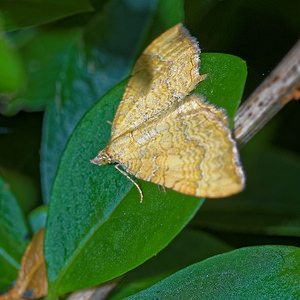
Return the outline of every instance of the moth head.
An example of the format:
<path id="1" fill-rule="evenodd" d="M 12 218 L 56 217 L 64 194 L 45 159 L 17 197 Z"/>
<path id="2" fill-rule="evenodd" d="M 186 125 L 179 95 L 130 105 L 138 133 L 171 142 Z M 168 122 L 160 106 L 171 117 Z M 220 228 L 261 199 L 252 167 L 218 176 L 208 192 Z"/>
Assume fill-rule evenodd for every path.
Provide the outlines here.
<path id="1" fill-rule="evenodd" d="M 90 162 L 96 165 L 100 165 L 99 166 L 108 164 L 112 163 L 112 159 L 111 158 L 106 151 L 106 149 L 102 150 L 101 150 L 94 159 L 90 160 Z"/>

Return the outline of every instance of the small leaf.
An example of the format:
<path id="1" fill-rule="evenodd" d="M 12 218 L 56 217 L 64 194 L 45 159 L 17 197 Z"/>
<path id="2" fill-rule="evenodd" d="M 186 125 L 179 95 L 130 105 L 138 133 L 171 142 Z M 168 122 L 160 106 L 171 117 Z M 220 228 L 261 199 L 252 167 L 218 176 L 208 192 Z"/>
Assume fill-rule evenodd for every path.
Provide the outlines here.
<path id="1" fill-rule="evenodd" d="M 24 78 L 24 72 L 22 62 L 18 54 L 7 42 L 4 37 L 1 33 L 1 25 L 0 27 L 0 61 L 1 59 L 0 68 L 0 93 L 9 92 L 13 92 L 20 87 Z M 0 17 L 1 20 L 1 14 Z"/>
<path id="2" fill-rule="evenodd" d="M 75 47 L 82 32 L 79 28 L 73 28 L 71 29 L 55 29 L 41 30 L 31 34 L 33 35 L 28 42 L 18 49 L 23 61 L 24 67 L 26 74 L 26 80 L 20 88 L 10 97 L 3 101 L 1 110 L 4 115 L 15 115 L 19 110 L 34 111 L 38 111 L 44 109 L 50 103 L 54 101 L 56 91 L 59 78 L 63 76 L 65 71 L 64 66 L 68 65 Z M 27 32 L 20 32 L 14 35 L 15 39 L 20 35 L 30 34 Z"/>
<path id="3" fill-rule="evenodd" d="M 165 279 L 148 289 L 126 299 L 134 300 L 151 299 L 298 299 L 300 296 L 300 249 L 295 247 L 281 246 L 263 246 L 259 247 L 254 247 L 244 248 L 224 254 L 218 255 L 184 269 Z"/>
<path id="4" fill-rule="evenodd" d="M 44 205 L 42 205 L 35 209 L 28 215 L 28 219 L 32 232 L 35 233 L 42 228 L 46 226 L 46 220 L 47 216 L 48 206 Z"/>
<path id="5" fill-rule="evenodd" d="M 153 10 L 153 14 L 151 17 L 151 21 L 146 31 L 147 32 L 141 42 L 139 49 L 136 54 L 139 55 L 152 41 L 166 30 L 181 22 L 184 23 L 184 0 L 158 0 L 155 8 L 157 9 Z"/>
<path id="6" fill-rule="evenodd" d="M 14 195 L 11 191 L 10 187 L 0 176 L 0 291 L 4 291 L 11 285 L 16 278 L 22 256 L 26 248 L 28 242 L 29 236 L 27 225 L 25 221 L 23 213 Z"/>
<path id="7" fill-rule="evenodd" d="M 29 213 L 34 207 L 36 207 L 40 200 L 39 197 L 39 193 L 37 185 L 35 181 L 31 177 L 27 176 L 20 172 L 5 168 L 0 167 L 0 174 L 7 183 L 8 183 L 12 193 L 14 194 L 17 199 L 20 206 L 25 214 Z"/>
<path id="8" fill-rule="evenodd" d="M 219 107 L 225 108 L 232 125 L 236 111 L 239 106 L 247 76 L 247 69 L 245 61 L 238 57 L 231 55 L 226 55 L 219 53 L 203 53 L 199 55 L 201 60 L 200 74 L 207 74 L 206 79 L 200 83 L 193 93 L 199 93 L 205 96 L 207 101 L 212 103 Z"/>
<path id="9" fill-rule="evenodd" d="M 93 9 L 87 0 L 66 0 L 62 1 L 58 0 L 26 0 L 28 1 L 20 0 L 1 0 L 0 5 L 0 11 L 2 11 L 3 23 L 5 30 L 8 31 L 15 30 L 30 26 L 34 26 L 47 23 L 56 20 L 79 13 L 88 12 L 93 10 Z"/>
<path id="10" fill-rule="evenodd" d="M 36 299 L 46 295 L 47 293 L 47 281 L 45 264 L 43 252 L 44 236 L 44 229 L 40 229 L 34 236 L 31 242 L 28 246 L 22 260 L 21 266 L 16 284 L 7 294 L 0 296 L 0 300 L 15 300 L 24 299 L 21 297 L 32 299 Z"/>
<path id="11" fill-rule="evenodd" d="M 61 159 L 51 196 L 45 241 L 45 257 L 48 268 L 49 290 L 49 299 L 54 299 L 58 295 L 77 289 L 81 289 L 96 285 L 121 275 L 145 261 L 161 250 L 174 238 L 193 216 L 204 201 L 199 198 L 183 195 L 170 190 L 164 193 L 154 184 L 142 181 L 137 181 L 144 194 L 144 202 L 139 204 L 140 199 L 137 190 L 130 181 L 111 166 L 91 166 L 89 161 L 100 149 L 105 147 L 110 137 L 110 126 L 105 120 L 113 120 L 116 109 L 122 97 L 127 81 L 123 81 L 97 102 L 78 124 L 70 139 Z M 244 85 L 234 85 L 237 89 L 242 90 Z M 226 69 L 227 74 L 230 78 L 230 70 Z M 233 97 L 232 102 L 241 100 Z M 212 85 L 214 90 L 218 90 L 217 86 Z M 207 59 L 206 64 L 211 62 Z"/>

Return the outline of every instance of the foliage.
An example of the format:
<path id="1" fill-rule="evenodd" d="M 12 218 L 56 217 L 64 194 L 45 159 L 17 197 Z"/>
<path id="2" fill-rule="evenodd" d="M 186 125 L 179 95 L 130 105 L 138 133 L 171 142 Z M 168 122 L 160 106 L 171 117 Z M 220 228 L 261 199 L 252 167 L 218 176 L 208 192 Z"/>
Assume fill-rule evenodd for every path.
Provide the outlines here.
<path id="1" fill-rule="evenodd" d="M 169 298 L 189 299 L 194 295 L 201 299 L 217 298 L 299 298 L 299 247 L 300 225 L 298 186 L 300 166 L 299 143 L 290 137 L 292 129 L 283 129 L 287 122 L 293 129 L 300 125 L 293 121 L 299 103 L 292 103 L 251 141 L 240 153 L 247 176 L 247 188 L 240 194 L 227 199 L 207 200 L 183 195 L 170 190 L 165 193 L 153 184 L 136 180 L 144 192 L 144 202 L 140 205 L 138 192 L 135 186 L 111 166 L 95 167 L 88 162 L 105 146 L 110 136 L 110 126 L 106 121 L 112 121 L 136 58 L 155 37 L 173 25 L 182 21 L 198 40 L 202 48 L 200 73 L 209 75 L 194 91 L 205 96 L 207 101 L 224 108 L 232 122 L 243 95 L 248 95 L 262 79 L 261 73 L 271 70 L 297 38 L 300 24 L 290 17 L 300 8 L 298 1 L 287 0 L 291 3 L 283 5 L 278 1 L 248 1 L 144 0 L 69 1 L 12 0 L 0 2 L 0 16 L 2 32 L 0 39 L 0 292 L 6 291 L 16 279 L 22 256 L 30 240 L 30 235 L 45 226 L 46 230 L 44 246 L 49 284 L 48 299 L 56 299 L 59 295 L 97 285 L 124 275 L 107 298 L 120 299 L 130 296 L 139 299 Z M 282 25 L 276 36 L 283 46 L 278 49 L 271 48 L 278 22 Z M 261 31 L 253 29 L 253 17 L 258 11 L 263 17 L 255 18 L 261 25 Z M 245 60 L 248 65 L 249 78 L 244 92 L 247 70 Z M 268 28 L 270 21 L 276 29 Z"/>

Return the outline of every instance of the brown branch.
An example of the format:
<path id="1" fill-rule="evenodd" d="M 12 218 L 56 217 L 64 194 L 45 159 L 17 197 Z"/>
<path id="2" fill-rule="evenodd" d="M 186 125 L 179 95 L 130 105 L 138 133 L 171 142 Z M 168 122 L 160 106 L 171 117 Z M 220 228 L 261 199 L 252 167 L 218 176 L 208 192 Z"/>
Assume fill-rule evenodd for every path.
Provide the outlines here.
<path id="1" fill-rule="evenodd" d="M 72 293 L 68 296 L 67 300 L 101 300 L 106 299 L 108 295 L 111 291 L 116 285 L 118 281 L 123 277 L 121 276 L 118 277 L 110 281 L 95 287 L 89 288 L 82 290 L 76 291 Z"/>
<path id="2" fill-rule="evenodd" d="M 300 98 L 300 40 L 295 45 L 288 53 L 271 73 L 240 107 L 236 115 L 234 124 L 234 135 L 239 147 L 243 146 L 275 115 L 291 100 Z"/>

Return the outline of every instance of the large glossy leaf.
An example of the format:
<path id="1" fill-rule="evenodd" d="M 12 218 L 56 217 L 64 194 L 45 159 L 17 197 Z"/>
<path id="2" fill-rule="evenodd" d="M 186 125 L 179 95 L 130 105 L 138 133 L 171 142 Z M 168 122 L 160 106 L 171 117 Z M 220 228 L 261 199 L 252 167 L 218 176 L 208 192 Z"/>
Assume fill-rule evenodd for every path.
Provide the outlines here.
<path id="1" fill-rule="evenodd" d="M 210 258 L 180 271 L 148 289 L 125 299 L 148 299 L 146 300 L 155 299 L 298 299 L 300 296 L 300 249 L 295 247 L 281 246 L 263 246 L 261 247 L 254 247 L 244 248 Z"/>
<path id="2" fill-rule="evenodd" d="M 185 229 L 162 251 L 145 263 L 127 274 L 118 282 L 116 287 L 109 296 L 108 299 L 113 300 L 123 299 L 149 287 L 166 277 L 183 268 L 207 258 L 233 249 L 230 246 L 218 239 L 204 232 Z"/>
<path id="3" fill-rule="evenodd" d="M 48 202 L 54 177 L 60 157 L 68 139 L 78 121 L 97 99 L 128 75 L 141 44 L 148 40 L 147 35 L 150 25 L 156 21 L 154 17 L 162 6 L 158 0 L 129 1 L 121 0 L 108 1 L 102 12 L 94 17 L 85 29 L 76 44 L 68 54 L 68 60 L 62 66 L 62 71 L 55 83 L 57 87 L 55 99 L 47 109 L 44 121 L 42 148 L 42 157 L 41 168 L 43 193 L 45 202 Z M 172 26 L 181 21 L 177 16 L 164 16 Z M 174 4 L 183 2 L 181 0 L 177 0 Z M 160 32 L 167 28 L 161 27 Z"/>
<path id="4" fill-rule="evenodd" d="M 62 1 L 58 0 L 1 0 L 0 4 L 0 8 L 1 16 L 3 19 L 3 24 L 6 31 L 9 31 L 24 28 L 22 27 L 34 26 L 46 23 L 72 15 L 79 13 L 86 12 L 94 10 L 93 9 L 88 0 L 66 0 Z"/>
<path id="5" fill-rule="evenodd" d="M 55 180 L 50 203 L 45 242 L 45 256 L 48 267 L 49 291 L 49 299 L 54 299 L 57 294 L 94 285 L 103 282 L 120 275 L 135 267 L 151 257 L 167 245 L 189 221 L 202 203 L 202 199 L 188 196 L 169 190 L 165 194 L 156 185 L 142 181 L 137 181 L 144 193 L 144 202 L 140 204 L 139 193 L 129 180 L 121 174 L 112 166 L 97 167 L 91 165 L 89 161 L 99 150 L 105 147 L 110 137 L 110 126 L 106 121 L 112 121 L 117 107 L 124 91 L 127 81 L 124 81 L 100 99 L 82 119 L 73 133 L 63 154 Z M 246 71 L 244 61 L 234 58 L 232 62 L 232 71 L 226 64 L 226 70 L 228 78 L 240 67 L 241 76 L 245 77 Z M 203 61 L 204 67 L 210 74 L 214 74 L 214 65 L 210 64 L 209 53 Z M 243 84 L 237 83 L 235 86 L 239 93 L 243 90 Z M 219 55 L 219 59 L 227 59 L 228 55 Z M 232 101 L 239 102 L 239 98 L 233 95 Z M 212 54 L 213 62 L 216 55 Z M 210 88 L 219 89 L 212 85 Z M 230 104 L 226 109 L 230 110 Z"/>
<path id="6" fill-rule="evenodd" d="M 18 270 L 20 266 L 20 262 L 23 254 L 26 248 L 27 243 L 29 239 L 29 234 L 25 220 L 22 212 L 15 197 L 11 191 L 10 186 L 0 177 L 0 291 L 7 289 L 17 277 Z"/>
<path id="7" fill-rule="evenodd" d="M 171 191 L 164 193 L 155 185 L 143 182 L 139 182 L 145 197 L 143 204 L 139 204 L 139 195 L 136 189 L 132 189 L 132 184 L 115 169 L 111 166 L 100 168 L 91 166 L 89 159 L 108 141 L 110 133 L 110 126 L 105 120 L 112 120 L 115 111 L 124 91 L 127 82 L 123 82 L 104 97 L 87 113 L 74 132 L 63 155 L 52 192 L 47 227 L 45 245 L 45 256 L 48 267 L 49 291 L 50 299 L 55 298 L 55 293 L 60 293 L 95 285 L 115 277 L 135 267 L 150 257 L 165 246 L 187 222 L 203 201 L 198 198 L 187 197 Z"/>

